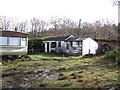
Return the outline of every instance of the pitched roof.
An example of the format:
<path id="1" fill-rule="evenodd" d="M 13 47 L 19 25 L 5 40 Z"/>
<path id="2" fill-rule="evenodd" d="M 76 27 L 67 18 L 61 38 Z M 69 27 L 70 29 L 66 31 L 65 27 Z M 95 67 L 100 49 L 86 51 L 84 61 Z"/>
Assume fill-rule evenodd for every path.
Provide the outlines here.
<path id="1" fill-rule="evenodd" d="M 86 39 L 87 38 L 70 38 L 70 39 L 66 41 L 82 41 Z"/>
<path id="2" fill-rule="evenodd" d="M 12 31 L 0 30 L 0 36 L 8 36 L 21 37 L 28 37 L 28 34 L 19 32 Z"/>
<path id="3" fill-rule="evenodd" d="M 86 39 L 87 38 L 89 37 L 80 38 L 76 37 L 75 37 L 72 35 L 68 36 L 64 36 L 54 37 L 49 38 L 43 41 L 82 41 Z"/>
<path id="4" fill-rule="evenodd" d="M 47 39 L 44 41 L 65 41 L 70 38 L 75 37 L 71 35 L 69 36 L 65 36 L 53 37 Z"/>

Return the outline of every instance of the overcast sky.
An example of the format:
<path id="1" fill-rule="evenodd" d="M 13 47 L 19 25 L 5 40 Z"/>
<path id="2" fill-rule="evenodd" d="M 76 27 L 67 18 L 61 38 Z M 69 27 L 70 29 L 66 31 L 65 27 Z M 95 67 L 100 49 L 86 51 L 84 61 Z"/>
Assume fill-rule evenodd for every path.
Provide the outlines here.
<path id="1" fill-rule="evenodd" d="M 95 20 L 108 19 L 113 20 L 116 24 L 118 21 L 118 8 L 117 6 L 113 7 L 112 2 L 114 0 L 0 0 L 0 15 L 10 16 L 11 17 L 16 18 L 20 20 L 30 19 L 34 17 L 39 18 L 46 20 L 49 20 L 51 16 L 55 16 L 64 17 L 64 16 L 73 20 L 78 21 L 80 19 L 82 19 L 82 22 L 94 22 Z"/>

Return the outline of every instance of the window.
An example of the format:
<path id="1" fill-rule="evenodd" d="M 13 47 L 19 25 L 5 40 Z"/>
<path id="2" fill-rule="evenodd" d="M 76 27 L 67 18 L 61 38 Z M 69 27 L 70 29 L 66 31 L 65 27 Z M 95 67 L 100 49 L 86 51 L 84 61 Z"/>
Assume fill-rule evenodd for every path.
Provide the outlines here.
<path id="1" fill-rule="evenodd" d="M 19 37 L 0 37 L 0 46 L 20 46 L 21 44 L 21 38 Z"/>
<path id="2" fill-rule="evenodd" d="M 51 44 L 51 48 L 56 48 L 56 42 L 52 42 Z"/>
<path id="3" fill-rule="evenodd" d="M 0 37 L 0 45 L 2 46 L 7 45 L 7 41 L 8 37 Z"/>
<path id="4" fill-rule="evenodd" d="M 20 40 L 21 41 L 20 38 L 21 37 L 9 37 L 9 45 L 14 46 L 20 46 L 20 42 L 21 44 Z"/>
<path id="5" fill-rule="evenodd" d="M 76 42 L 77 45 L 80 46 L 82 45 L 82 42 Z"/>

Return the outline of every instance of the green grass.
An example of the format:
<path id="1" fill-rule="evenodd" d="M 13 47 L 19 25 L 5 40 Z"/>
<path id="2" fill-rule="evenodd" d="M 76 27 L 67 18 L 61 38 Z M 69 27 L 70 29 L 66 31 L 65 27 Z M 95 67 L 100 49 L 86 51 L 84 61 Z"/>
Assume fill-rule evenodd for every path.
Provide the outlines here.
<path id="1" fill-rule="evenodd" d="M 41 53 L 37 55 L 30 55 L 28 56 L 40 59 L 51 59 L 55 58 L 60 59 L 64 58 L 65 60 L 65 57 L 61 57 L 62 55 L 61 56 L 57 54 L 53 55 L 55 54 L 49 54 L 45 53 L 47 54 L 43 53 Z"/>
<path id="2" fill-rule="evenodd" d="M 46 54 L 40 53 L 42 54 L 34 55 L 29 55 L 30 57 L 39 59 L 39 61 L 31 61 L 27 60 L 26 62 L 23 62 L 19 60 L 14 61 L 10 62 L 4 62 L 2 71 L 3 71 L 3 74 L 6 74 L 20 72 L 22 73 L 14 75 L 17 77 L 12 76 L 4 77 L 3 78 L 3 87 L 5 87 L 11 84 L 12 81 L 16 82 L 16 80 L 26 78 L 30 78 L 29 84 L 30 83 L 31 83 L 30 86 L 34 88 L 38 88 L 42 87 L 39 85 L 44 85 L 45 83 L 45 87 L 56 88 L 96 88 L 101 87 L 107 84 L 120 83 L 120 81 L 118 81 L 118 75 L 119 69 L 113 61 L 112 63 L 112 60 L 104 58 L 104 56 L 96 56 L 88 58 L 80 58 L 83 56 L 71 56 L 63 57 L 59 55 L 50 54 Z M 43 78 L 45 79 L 40 80 L 36 78 L 33 78 L 32 74 L 26 75 L 21 74 L 24 72 L 32 71 L 49 70 L 55 69 L 59 69 L 61 68 L 65 68 L 65 70 L 57 72 L 57 71 L 50 72 L 53 73 L 55 75 L 59 74 L 63 74 L 64 76 L 61 77 L 67 77 L 67 79 L 65 80 L 57 80 L 49 79 Z M 77 76 L 83 76 L 80 78 L 78 77 L 75 79 L 72 78 L 75 77 L 70 75 L 73 73 Z M 56 61 L 51 59 L 61 59 L 65 61 Z M 12 65 L 4 65 L 5 64 L 10 64 L 8 63 L 12 63 Z M 13 68 L 18 69 L 16 70 L 12 70 Z M 78 80 L 83 80 L 80 82 L 78 82 Z M 41 60 L 43 59 L 49 59 L 47 60 Z M 18 62 L 20 63 L 15 63 Z M 19 83 L 22 84 L 24 83 Z M 27 81 L 26 83 L 28 83 Z"/>

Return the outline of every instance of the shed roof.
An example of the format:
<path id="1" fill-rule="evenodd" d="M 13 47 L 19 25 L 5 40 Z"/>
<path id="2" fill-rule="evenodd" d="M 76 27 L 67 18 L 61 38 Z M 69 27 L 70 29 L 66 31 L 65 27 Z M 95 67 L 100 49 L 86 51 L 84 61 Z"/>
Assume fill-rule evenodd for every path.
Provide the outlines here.
<path id="1" fill-rule="evenodd" d="M 79 38 L 75 37 L 77 38 L 71 38 L 68 40 L 66 41 L 82 41 L 86 39 L 87 38 Z"/>
<path id="2" fill-rule="evenodd" d="M 68 36 L 65 36 L 53 37 L 47 39 L 44 41 L 65 41 L 69 39 L 75 37 L 72 35 Z"/>
<path id="3" fill-rule="evenodd" d="M 4 30 L 0 30 L 0 36 L 7 36 L 20 37 L 28 37 L 28 34 L 19 32 L 11 31 Z"/>

